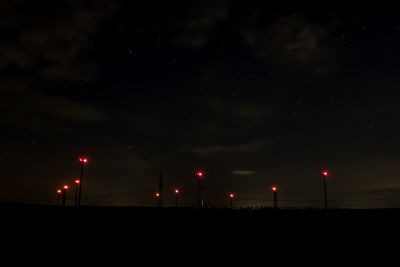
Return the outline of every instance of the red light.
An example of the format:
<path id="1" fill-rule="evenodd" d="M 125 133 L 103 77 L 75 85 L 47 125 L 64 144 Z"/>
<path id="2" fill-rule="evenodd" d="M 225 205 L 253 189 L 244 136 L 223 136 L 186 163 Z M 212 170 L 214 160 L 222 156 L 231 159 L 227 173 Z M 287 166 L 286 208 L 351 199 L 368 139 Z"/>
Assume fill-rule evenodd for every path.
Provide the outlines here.
<path id="1" fill-rule="evenodd" d="M 80 162 L 85 164 L 88 163 L 88 159 L 86 158 L 80 157 L 79 159 L 79 163 Z"/>
<path id="2" fill-rule="evenodd" d="M 62 192 L 61 188 L 60 190 L 59 188 L 57 191 L 58 194 L 61 194 Z"/>
<path id="3" fill-rule="evenodd" d="M 277 187 L 275 186 L 273 186 L 272 189 L 272 191 L 276 192 L 277 191 Z"/>
<path id="4" fill-rule="evenodd" d="M 197 175 L 198 177 L 202 177 L 204 175 L 203 172 L 197 172 Z"/>
<path id="5" fill-rule="evenodd" d="M 155 195 L 157 198 L 160 197 L 160 193 L 156 193 Z"/>
<path id="6" fill-rule="evenodd" d="M 328 176 L 328 172 L 327 171 L 323 171 L 325 172 L 322 172 L 323 177 L 324 176 Z"/>
<path id="7" fill-rule="evenodd" d="M 234 198 L 234 194 L 232 192 L 229 196 L 230 198 Z"/>
<path id="8" fill-rule="evenodd" d="M 66 190 L 68 190 L 69 186 L 67 185 L 66 185 L 62 187 Z"/>
<path id="9" fill-rule="evenodd" d="M 76 184 L 80 184 L 80 180 L 78 179 L 74 181 Z"/>
<path id="10" fill-rule="evenodd" d="M 179 190 L 177 189 L 174 190 L 175 194 L 179 194 Z"/>

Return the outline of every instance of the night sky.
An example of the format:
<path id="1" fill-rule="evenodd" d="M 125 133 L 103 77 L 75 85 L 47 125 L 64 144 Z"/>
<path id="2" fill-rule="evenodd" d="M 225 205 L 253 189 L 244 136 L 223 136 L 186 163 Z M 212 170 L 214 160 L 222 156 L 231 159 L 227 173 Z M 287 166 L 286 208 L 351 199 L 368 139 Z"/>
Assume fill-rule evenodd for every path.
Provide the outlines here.
<path id="1" fill-rule="evenodd" d="M 303 207 L 323 205 L 321 169 L 329 170 L 327 183 L 330 206 L 353 208 L 400 207 L 399 153 L 400 55 L 400 22 L 398 9 L 383 1 L 236 1 L 232 0 L 186 1 L 39 1 L 15 0 L 0 2 L 0 201 L 55 204 L 57 189 L 79 177 L 78 157 L 85 154 L 91 161 L 86 169 L 82 203 L 92 205 L 117 205 L 154 206 L 159 174 L 162 169 L 165 179 L 165 205 L 174 206 L 173 188 L 180 188 L 180 205 L 193 206 L 196 200 L 195 170 L 202 169 L 205 173 L 203 181 L 206 205 L 226 206 L 228 193 L 236 193 L 235 206 L 272 206 L 271 185 L 279 186 L 280 205 Z"/>

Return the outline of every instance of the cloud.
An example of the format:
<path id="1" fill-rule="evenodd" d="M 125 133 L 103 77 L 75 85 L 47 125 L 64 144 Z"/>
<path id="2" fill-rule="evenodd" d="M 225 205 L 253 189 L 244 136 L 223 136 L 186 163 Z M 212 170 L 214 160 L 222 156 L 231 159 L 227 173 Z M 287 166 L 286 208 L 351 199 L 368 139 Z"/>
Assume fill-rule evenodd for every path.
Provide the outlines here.
<path id="1" fill-rule="evenodd" d="M 297 12 L 286 16 L 283 16 L 271 23 L 259 26 L 262 15 L 258 13 L 248 20 L 247 24 L 241 27 L 240 31 L 244 42 L 253 52 L 257 58 L 268 62 L 272 61 L 281 65 L 290 66 L 293 64 L 318 64 L 322 63 L 330 65 L 334 60 L 333 52 L 326 44 L 326 39 L 330 36 L 327 28 L 310 20 L 301 12 Z"/>
<path id="2" fill-rule="evenodd" d="M 77 1 L 38 2 L 33 3 L 27 0 L 17 0 L 0 2 L 0 29 L 2 36 L 0 47 L 2 54 L 0 58 L 1 84 L 2 123 L 13 126 L 26 128 L 33 131 L 49 131 L 60 130 L 66 132 L 71 132 L 64 123 L 95 122 L 106 120 L 108 116 L 98 108 L 89 104 L 70 99 L 65 96 L 69 95 L 60 84 L 70 84 L 83 81 L 91 81 L 96 78 L 97 68 L 96 62 L 87 51 L 91 49 L 93 36 L 97 33 L 100 22 L 119 7 L 113 3 L 102 1 L 96 2 L 96 6 Z M 40 117 L 40 119 L 32 119 L 33 116 Z"/>
<path id="3" fill-rule="evenodd" d="M 88 104 L 73 101 L 65 97 L 55 96 L 50 96 L 34 89 L 34 85 L 28 80 L 17 80 L 9 78 L 0 77 L 0 82 L 2 85 L 0 92 L 2 94 L 1 103 L 1 124 L 26 129 L 35 132 L 56 132 L 73 133 L 73 129 L 69 127 L 69 123 L 98 122 L 103 121 L 108 119 L 108 115 L 96 107 Z"/>
<path id="4" fill-rule="evenodd" d="M 208 101 L 211 108 L 217 112 L 223 114 L 229 115 L 233 120 L 237 121 L 246 122 L 249 124 L 256 124 L 262 122 L 264 122 L 267 117 L 271 114 L 271 110 L 270 106 L 266 105 L 265 103 L 261 104 L 252 102 L 250 103 L 243 103 L 242 99 L 241 101 L 226 99 L 218 97 L 214 97 L 216 98 L 212 98 Z"/>
<path id="5" fill-rule="evenodd" d="M 80 2 L 58 1 L 56 5 L 46 4 L 46 10 L 38 10 L 43 9 L 42 5 L 33 6 L 28 0 L 20 0 L 11 5 L 4 0 L 0 5 L 0 29 L 3 36 L 0 46 L 3 55 L 0 59 L 0 70 L 5 70 L 12 67 L 51 79 L 90 80 L 93 76 L 96 69 L 95 63 L 83 54 L 90 45 L 90 36 L 95 33 L 101 20 L 116 8 L 115 4 L 102 1 L 92 6 Z"/>
<path id="6" fill-rule="evenodd" d="M 217 38 L 218 25 L 228 19 L 228 10 L 230 1 L 226 0 L 220 1 L 203 1 L 198 5 L 194 7 L 180 20 L 173 27 L 177 33 L 172 39 L 172 43 L 176 45 L 188 48 L 200 48 L 206 45 L 213 40 Z"/>
<path id="7" fill-rule="evenodd" d="M 202 157 L 206 157 L 213 154 L 228 153 L 248 153 L 257 151 L 263 149 L 267 143 L 266 140 L 259 138 L 261 139 L 256 139 L 255 141 L 245 144 L 234 145 L 228 146 L 214 145 L 216 146 L 209 146 L 194 148 L 192 150 L 193 153 Z"/>
<path id="8" fill-rule="evenodd" d="M 257 173 L 257 171 L 245 170 L 235 170 L 231 171 L 231 173 L 236 175 L 243 176 L 249 176 L 253 175 Z"/>

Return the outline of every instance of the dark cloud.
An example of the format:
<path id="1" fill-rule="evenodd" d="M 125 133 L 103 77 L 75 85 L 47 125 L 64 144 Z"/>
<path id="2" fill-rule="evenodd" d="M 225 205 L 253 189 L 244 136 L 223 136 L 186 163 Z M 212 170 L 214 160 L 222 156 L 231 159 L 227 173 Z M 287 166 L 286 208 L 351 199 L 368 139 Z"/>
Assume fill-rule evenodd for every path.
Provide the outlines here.
<path id="1" fill-rule="evenodd" d="M 257 12 L 241 27 L 241 34 L 244 41 L 258 58 L 269 63 L 271 61 L 279 65 L 290 66 L 312 66 L 316 72 L 325 72 L 327 67 L 331 68 L 337 63 L 334 57 L 335 53 L 327 43 L 332 25 L 321 25 L 312 21 L 299 11 L 289 15 L 280 17 L 271 23 L 265 24 L 261 24 L 262 13 Z"/>
<path id="2" fill-rule="evenodd" d="M 173 28 L 176 34 L 172 39 L 172 43 L 176 45 L 188 48 L 200 48 L 206 45 L 212 41 L 218 38 L 218 26 L 229 19 L 229 15 L 228 13 L 230 1 L 228 0 L 224 0 L 220 1 L 204 1 L 194 4 L 188 11 L 183 18 L 177 21 Z"/>
<path id="3" fill-rule="evenodd" d="M 243 176 L 251 176 L 257 173 L 257 171 L 249 170 L 234 170 L 232 171 L 231 172 L 231 173 L 236 175 Z"/>
<path id="4" fill-rule="evenodd" d="M 118 7 L 112 2 L 101 1 L 95 5 L 90 5 L 77 1 L 60 1 L 56 4 L 49 4 L 43 9 L 40 5 L 36 5 L 29 1 L 19 0 L 9 4 L 1 2 L 1 9 L 0 30 L 5 37 L 0 43 L 0 50 L 5 51 L 0 59 L 0 69 L 5 70 L 12 67 L 38 75 L 43 78 L 55 79 L 82 80 L 92 79 L 95 74 L 96 66 L 92 59 L 88 58 L 85 53 L 92 44 L 93 35 L 97 33 L 99 23 Z"/>
<path id="5" fill-rule="evenodd" d="M 194 148 L 193 147 L 192 152 L 202 157 L 215 156 L 215 154 L 232 154 L 249 153 L 256 152 L 259 150 L 263 149 L 268 143 L 266 140 L 262 139 L 258 139 L 249 143 L 227 146 L 221 146 L 219 145 L 203 147 Z"/>
<path id="6" fill-rule="evenodd" d="M 95 5 L 76 1 L 61 1 L 56 4 L 48 2 L 44 7 L 40 4 L 36 5 L 29 1 L 19 0 L 11 3 L 1 2 L 0 7 L 0 31 L 4 35 L 0 43 L 0 48 L 3 52 L 0 58 L 0 69 L 3 73 L 1 80 L 2 84 L 1 88 L 3 109 L 2 122 L 6 124 L 29 129 L 35 132 L 42 131 L 54 131 L 71 132 L 71 128 L 67 129 L 62 123 L 57 123 L 57 120 L 76 122 L 97 122 L 108 118 L 105 113 L 92 105 L 72 100 L 67 96 L 59 96 L 59 92 L 64 95 L 64 87 L 59 84 L 94 80 L 97 75 L 97 69 L 96 60 L 88 55 L 88 51 L 93 44 L 92 40 L 98 29 L 100 22 L 117 9 L 115 4 L 102 1 Z"/>

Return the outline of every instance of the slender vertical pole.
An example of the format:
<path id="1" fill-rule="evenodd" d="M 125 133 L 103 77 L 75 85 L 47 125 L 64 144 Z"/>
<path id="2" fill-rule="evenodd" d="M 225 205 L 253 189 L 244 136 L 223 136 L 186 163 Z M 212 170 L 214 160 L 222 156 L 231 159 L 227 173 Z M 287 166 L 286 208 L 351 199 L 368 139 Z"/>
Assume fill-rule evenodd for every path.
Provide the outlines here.
<path id="1" fill-rule="evenodd" d="M 274 190 L 273 195 L 274 209 L 277 209 L 278 207 L 278 200 L 277 191 L 275 191 Z"/>
<path id="2" fill-rule="evenodd" d="M 76 184 L 74 198 L 74 206 L 77 207 L 78 205 L 78 197 L 79 185 L 77 182 Z"/>
<path id="3" fill-rule="evenodd" d="M 63 189 L 62 198 L 62 206 L 65 207 L 66 205 L 67 192 L 66 188 L 64 191 Z"/>
<path id="4" fill-rule="evenodd" d="M 163 174 L 161 170 L 159 180 L 159 189 L 158 193 L 160 194 L 158 200 L 158 207 L 163 207 Z"/>
<path id="5" fill-rule="evenodd" d="M 58 192 L 57 197 L 57 206 L 59 206 L 60 198 L 61 196 Z"/>
<path id="6" fill-rule="evenodd" d="M 178 193 L 176 193 L 176 200 L 175 198 L 176 203 L 175 204 L 177 205 L 175 205 L 177 209 L 178 205 Z"/>
<path id="7" fill-rule="evenodd" d="M 327 195 L 326 182 L 326 177 L 327 176 L 323 175 L 324 187 L 324 195 L 325 209 L 329 208 L 328 207 Z"/>
<path id="8" fill-rule="evenodd" d="M 80 181 L 79 187 L 78 198 L 78 205 L 80 208 L 81 204 L 81 199 L 82 191 L 83 175 L 83 170 L 84 166 L 83 162 L 79 163 L 81 164 L 81 168 Z"/>
<path id="9" fill-rule="evenodd" d="M 204 206 L 204 187 L 202 186 L 200 186 L 200 193 L 201 199 L 201 203 L 200 207 L 203 208 Z"/>
<path id="10" fill-rule="evenodd" d="M 197 176 L 197 208 L 200 208 L 200 178 L 201 177 Z"/>
<path id="11" fill-rule="evenodd" d="M 233 207 L 233 197 L 232 196 L 230 200 L 231 210 Z"/>

